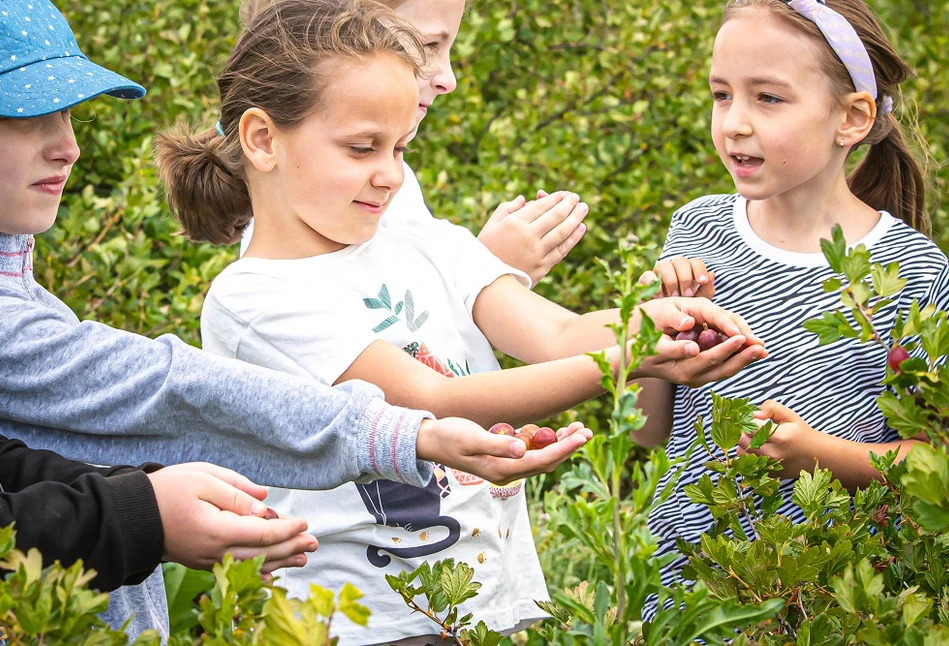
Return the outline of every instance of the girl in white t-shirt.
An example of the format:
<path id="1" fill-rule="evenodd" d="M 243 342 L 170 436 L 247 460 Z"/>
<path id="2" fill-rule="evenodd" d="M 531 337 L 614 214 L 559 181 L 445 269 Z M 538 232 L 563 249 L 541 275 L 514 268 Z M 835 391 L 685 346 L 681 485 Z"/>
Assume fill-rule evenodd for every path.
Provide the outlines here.
<path id="1" fill-rule="evenodd" d="M 543 191 L 537 191 L 537 200 L 528 200 L 522 195 L 499 205 L 478 235 L 478 239 L 501 260 L 527 274 L 534 286 L 573 249 L 586 232 L 585 218 L 590 209 L 575 193 L 563 192 L 550 197 Z M 416 131 L 438 96 L 455 91 L 456 83 L 450 56 L 465 10 L 466 0 L 382 0 L 386 5 L 417 29 L 422 37 L 427 54 L 425 74 L 418 76 L 419 104 L 416 113 Z M 428 226 L 433 220 L 413 170 L 404 162 L 405 180 L 403 186 L 387 207 L 379 226 L 407 229 Z M 273 0 L 241 0 L 242 23 L 246 23 Z M 241 243 L 241 255 L 245 252 L 252 238 L 254 226 L 252 220 L 245 230 Z M 417 135 L 413 131 L 410 140 Z"/>
<path id="2" fill-rule="evenodd" d="M 403 181 L 402 153 L 417 124 L 419 66 L 424 46 L 415 31 L 391 12 L 368 0 L 279 0 L 256 15 L 240 37 L 217 81 L 222 98 L 220 127 L 197 135 L 171 134 L 158 138 L 158 161 L 171 206 L 189 237 L 218 242 L 234 242 L 253 211 L 258 226 L 248 253 L 214 280 L 202 313 L 202 334 L 206 350 L 334 384 L 358 378 L 377 384 L 390 402 L 473 419 L 487 425 L 502 421 L 518 425 L 549 417 L 601 393 L 599 368 L 585 353 L 616 343 L 606 324 L 617 321 L 615 310 L 576 315 L 530 292 L 526 275 L 502 263 L 464 229 L 439 220 L 424 227 L 379 229 L 379 221 Z M 498 630 L 511 633 L 542 617 L 533 600 L 546 598 L 546 589 L 533 544 L 522 484 L 499 485 L 444 467 L 425 488 L 379 483 L 352 483 L 327 492 L 276 491 L 270 500 L 278 510 L 306 518 L 322 544 L 306 571 L 283 580 L 293 594 L 305 595 L 311 581 L 336 589 L 349 580 L 362 590 L 371 612 L 369 631 L 341 620 L 333 623 L 343 644 L 432 638 L 434 623 L 408 611 L 385 582 L 384 575 L 449 557 L 474 566 L 481 593 L 462 607 Z M 742 320 L 702 299 L 666 298 L 642 306 L 658 327 L 672 334 L 704 322 L 730 335 L 729 341 L 699 355 L 697 344 L 664 337 L 637 373 L 695 385 L 733 374 L 766 352 Z M 500 371 L 494 348 L 533 365 Z M 564 441 L 576 442 L 576 427 L 562 430 Z M 607 351 L 617 361 L 619 347 Z"/>

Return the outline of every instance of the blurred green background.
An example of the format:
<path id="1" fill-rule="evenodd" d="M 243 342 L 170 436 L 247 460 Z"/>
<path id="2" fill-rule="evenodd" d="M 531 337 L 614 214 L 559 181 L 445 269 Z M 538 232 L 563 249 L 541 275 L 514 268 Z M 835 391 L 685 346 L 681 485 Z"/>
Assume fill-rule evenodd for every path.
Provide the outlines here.
<path id="1" fill-rule="evenodd" d="M 477 0 L 466 16 L 455 49 L 458 91 L 435 102 L 409 155 L 434 214 L 478 230 L 499 202 L 539 188 L 574 190 L 590 203 L 589 231 L 576 250 L 537 287 L 541 293 L 577 311 L 608 305 L 610 296 L 593 258 L 610 258 L 619 241 L 633 234 L 655 255 L 673 209 L 700 194 L 732 191 L 731 182 L 715 156 L 708 130 L 711 103 L 706 81 L 710 48 L 723 4 L 721 0 L 666 1 L 641 3 L 611 0 Z M 37 241 L 36 278 L 68 303 L 79 315 L 152 336 L 170 332 L 198 345 L 198 315 L 210 280 L 238 255 L 236 249 L 193 244 L 180 237 L 164 203 L 152 160 L 153 133 L 181 120 L 206 128 L 217 120 L 214 74 L 236 39 L 238 0 L 208 2 L 202 0 L 59 0 L 87 56 L 146 85 L 150 94 L 139 102 L 98 99 L 75 111 L 76 131 L 83 153 L 68 185 L 58 223 Z M 918 119 L 930 144 L 929 155 L 938 163 L 945 159 L 949 119 L 949 71 L 944 67 L 949 36 L 949 0 L 935 2 L 886 0 L 872 3 L 892 30 L 894 40 L 919 75 L 906 86 L 906 103 L 897 111 L 906 119 Z M 949 248 L 946 207 L 937 198 L 945 192 L 949 175 L 944 168 L 932 172 L 935 234 L 944 249 Z"/>

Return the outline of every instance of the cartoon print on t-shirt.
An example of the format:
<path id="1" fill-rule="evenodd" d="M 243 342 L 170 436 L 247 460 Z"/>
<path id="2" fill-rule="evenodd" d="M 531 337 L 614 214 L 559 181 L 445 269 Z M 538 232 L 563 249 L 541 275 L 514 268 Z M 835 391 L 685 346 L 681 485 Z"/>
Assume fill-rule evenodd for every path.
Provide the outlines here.
<path id="1" fill-rule="evenodd" d="M 448 531 L 448 536 L 432 544 L 423 544 L 412 547 L 400 547 L 369 545 L 366 552 L 369 562 L 380 569 L 391 563 L 391 556 L 407 559 L 428 556 L 446 549 L 456 543 L 460 536 L 460 524 L 455 518 L 441 515 L 441 499 L 451 494 L 447 474 L 438 471 L 425 487 L 421 488 L 385 480 L 378 480 L 368 484 L 354 483 L 367 509 L 373 516 L 378 525 L 402 529 L 414 533 L 436 527 L 445 527 Z"/>

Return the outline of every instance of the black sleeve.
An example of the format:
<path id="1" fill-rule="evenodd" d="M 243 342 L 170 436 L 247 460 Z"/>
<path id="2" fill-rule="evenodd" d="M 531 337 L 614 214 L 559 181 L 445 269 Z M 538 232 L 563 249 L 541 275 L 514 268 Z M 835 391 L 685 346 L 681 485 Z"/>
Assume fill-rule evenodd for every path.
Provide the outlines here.
<path id="1" fill-rule="evenodd" d="M 44 567 L 57 559 L 67 566 L 82 558 L 86 568 L 95 569 L 98 573 L 91 586 L 101 590 L 112 590 L 122 585 L 138 583 L 145 579 L 160 562 L 163 549 L 163 530 L 154 491 L 145 472 L 124 467 L 102 469 L 65 459 L 52 452 L 31 450 L 20 442 L 0 438 L 0 522 L 1 527 L 16 521 L 16 548 L 26 551 L 34 546 L 42 552 Z"/>

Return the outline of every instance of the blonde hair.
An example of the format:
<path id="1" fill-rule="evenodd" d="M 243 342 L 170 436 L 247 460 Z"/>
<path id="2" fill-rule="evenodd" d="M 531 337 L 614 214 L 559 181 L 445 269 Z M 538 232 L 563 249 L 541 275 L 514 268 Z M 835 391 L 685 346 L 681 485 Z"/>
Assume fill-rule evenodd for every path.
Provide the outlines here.
<path id="1" fill-rule="evenodd" d="M 860 199 L 875 209 L 887 211 L 921 232 L 929 234 L 930 220 L 925 208 L 926 182 L 922 164 L 907 146 L 903 128 L 894 114 L 883 109 L 885 97 L 891 97 L 895 105 L 901 101 L 900 84 L 912 75 L 912 70 L 891 44 L 870 7 L 862 0 L 826 0 L 825 5 L 842 15 L 851 24 L 867 50 L 871 59 L 878 88 L 876 120 L 867 136 L 858 146 L 870 146 L 864 158 L 847 180 L 851 191 Z M 791 26 L 817 43 L 823 53 L 821 60 L 822 68 L 840 97 L 855 91 L 850 74 L 816 25 L 781 0 L 730 0 L 725 9 L 724 22 L 742 11 L 755 7 L 767 9 Z M 914 141 L 923 142 L 916 125 L 906 128 Z"/>
<path id="2" fill-rule="evenodd" d="M 252 207 L 244 169 L 244 157 L 237 131 L 241 117 L 248 109 L 257 107 L 267 113 L 279 129 L 292 129 L 320 106 L 334 78 L 326 62 L 341 58 L 357 60 L 383 53 L 397 56 L 414 75 L 419 73 L 424 50 L 417 32 L 388 8 L 372 0 L 250 0 L 246 25 L 217 79 L 220 96 L 220 133 L 213 127 L 194 134 L 182 125 L 156 137 L 157 164 L 171 210 L 181 224 L 184 233 L 193 240 L 223 244 L 237 241 L 252 217 Z"/>

